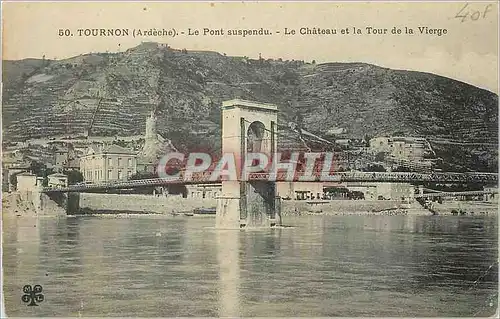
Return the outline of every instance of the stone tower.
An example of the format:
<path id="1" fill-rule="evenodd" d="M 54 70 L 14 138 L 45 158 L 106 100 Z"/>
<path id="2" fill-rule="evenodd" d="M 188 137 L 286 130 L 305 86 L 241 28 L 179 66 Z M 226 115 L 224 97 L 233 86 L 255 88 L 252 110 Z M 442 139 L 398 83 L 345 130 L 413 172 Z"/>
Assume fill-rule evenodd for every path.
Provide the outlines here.
<path id="1" fill-rule="evenodd" d="M 154 110 L 152 110 L 149 117 L 146 120 L 146 121 L 145 144 L 144 149 L 152 149 L 156 146 L 157 140 L 157 131 L 156 127 L 157 117 Z"/>
<path id="2" fill-rule="evenodd" d="M 241 173 L 243 160 L 248 152 L 258 152 L 270 155 L 275 153 L 277 146 L 276 136 L 277 132 L 277 106 L 270 104 L 265 104 L 237 99 L 224 102 L 222 106 L 222 150 L 223 154 L 233 153 L 237 160 L 236 167 L 237 171 Z M 239 176 L 238 180 L 222 180 L 222 194 L 219 198 L 216 214 L 216 228 L 269 227 L 281 224 L 279 199 L 276 195 L 276 186 L 274 181 L 249 181 Z"/>
<path id="3" fill-rule="evenodd" d="M 170 152 L 175 151 L 175 147 L 172 144 L 170 140 L 164 138 L 158 134 L 157 129 L 157 105 L 151 111 L 149 117 L 146 118 L 145 143 L 142 150 L 138 155 L 138 164 L 144 167 L 144 170 L 151 172 L 154 172 L 159 159 L 166 154 Z"/>

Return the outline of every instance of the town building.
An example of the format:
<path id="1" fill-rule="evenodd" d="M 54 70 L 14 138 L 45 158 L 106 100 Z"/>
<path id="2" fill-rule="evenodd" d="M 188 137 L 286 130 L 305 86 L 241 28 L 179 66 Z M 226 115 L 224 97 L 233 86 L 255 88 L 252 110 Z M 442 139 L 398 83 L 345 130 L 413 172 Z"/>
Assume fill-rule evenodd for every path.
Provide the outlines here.
<path id="1" fill-rule="evenodd" d="M 21 151 L 16 150 L 12 151 L 6 152 L 2 154 L 2 191 L 14 191 L 14 186 L 11 182 L 11 176 L 22 172 L 26 172 L 30 170 L 32 162 L 28 157 L 23 155 Z"/>
<path id="2" fill-rule="evenodd" d="M 304 200 L 321 199 L 323 196 L 323 182 L 276 182 L 276 191 L 277 195 L 284 199 L 297 200 Z"/>
<path id="3" fill-rule="evenodd" d="M 55 173 L 47 176 L 48 182 L 48 187 L 56 187 L 54 188 L 61 187 L 67 187 L 68 185 L 68 176 L 60 173 Z"/>
<path id="4" fill-rule="evenodd" d="M 377 183 L 359 182 L 354 183 L 347 183 L 346 186 L 347 189 L 352 192 L 357 191 L 363 193 L 364 199 L 369 200 L 408 200 L 412 201 L 414 199 L 415 189 L 413 185 L 406 183 Z"/>
<path id="5" fill-rule="evenodd" d="M 61 145 L 55 145 L 54 150 L 54 154 L 53 169 L 58 172 L 61 172 L 67 170 L 79 170 L 79 160 L 75 150 L 72 144 L 69 143 L 65 143 Z"/>
<path id="6" fill-rule="evenodd" d="M 134 152 L 120 146 L 112 144 L 113 145 L 102 146 L 98 145 L 89 147 L 85 155 L 80 158 L 80 171 L 81 171 L 85 181 L 96 182 L 102 182 L 126 180 L 137 171 L 137 154 Z"/>
<path id="7" fill-rule="evenodd" d="M 28 172 L 23 172 L 16 175 L 17 181 L 17 189 L 19 192 L 23 192 L 32 191 L 37 184 L 37 176 Z"/>
<path id="8" fill-rule="evenodd" d="M 415 137 L 375 137 L 370 140 L 370 150 L 376 153 L 385 152 L 392 158 L 398 160 L 420 160 L 424 159 L 424 156 L 428 154 L 432 154 L 432 150 L 428 142 L 425 138 Z"/>
<path id="9" fill-rule="evenodd" d="M 492 192 L 492 193 L 483 195 L 483 200 L 486 201 L 497 203 L 498 203 L 498 193 L 494 193 L 495 191 L 497 192 L 498 190 L 498 186 L 485 186 L 484 185 L 483 190 L 487 192 Z"/>
<path id="10" fill-rule="evenodd" d="M 389 143 L 390 139 L 389 137 L 376 137 L 369 140 L 370 147 L 370 151 L 371 150 L 378 153 L 379 152 L 391 153 L 390 142 Z"/>
<path id="11" fill-rule="evenodd" d="M 187 196 L 188 198 L 199 199 L 215 199 L 219 196 L 220 196 L 222 189 L 222 185 L 218 183 L 216 184 L 198 184 L 186 185 L 187 191 L 188 192 Z"/>
<path id="12" fill-rule="evenodd" d="M 294 200 L 307 200 L 322 199 L 324 183 L 320 182 L 276 182 L 277 196 L 287 199 Z M 215 184 L 198 184 L 186 185 L 188 198 L 205 199 L 215 199 L 221 195 L 222 187 L 221 183 Z"/>

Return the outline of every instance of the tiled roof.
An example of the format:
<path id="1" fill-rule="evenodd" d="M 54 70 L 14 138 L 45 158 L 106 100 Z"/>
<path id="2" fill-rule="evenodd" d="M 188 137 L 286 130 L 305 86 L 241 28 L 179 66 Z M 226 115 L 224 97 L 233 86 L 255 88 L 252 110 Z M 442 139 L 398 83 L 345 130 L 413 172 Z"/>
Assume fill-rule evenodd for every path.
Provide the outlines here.
<path id="1" fill-rule="evenodd" d="M 99 154 L 118 154 L 131 155 L 135 155 L 138 153 L 137 152 L 127 149 L 118 145 L 112 144 L 111 145 L 103 146 L 104 147 L 93 146 L 89 148 L 86 155 Z"/>
<path id="2" fill-rule="evenodd" d="M 120 146 L 118 145 L 112 144 L 102 148 L 101 153 L 121 154 L 136 155 L 136 152 L 130 150 Z"/>
<path id="3" fill-rule="evenodd" d="M 22 172 L 24 173 L 20 173 L 16 176 L 35 176 L 37 175 L 27 172 Z"/>

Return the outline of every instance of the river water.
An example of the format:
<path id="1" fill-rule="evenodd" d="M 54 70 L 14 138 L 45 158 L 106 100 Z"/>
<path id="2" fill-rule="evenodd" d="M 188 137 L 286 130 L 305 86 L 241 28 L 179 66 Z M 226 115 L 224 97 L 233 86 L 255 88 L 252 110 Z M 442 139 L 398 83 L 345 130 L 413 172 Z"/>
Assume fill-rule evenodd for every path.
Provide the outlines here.
<path id="1" fill-rule="evenodd" d="M 3 266 L 5 309 L 8 316 L 83 316 L 138 316 L 142 317 L 215 316 L 308 316 L 479 316 L 492 315 L 496 312 L 498 293 L 498 232 L 496 216 L 303 216 L 283 218 L 287 228 L 246 231 L 214 230 L 214 217 L 158 216 L 129 216 L 125 218 L 72 217 L 62 218 L 3 218 Z M 23 285 L 42 285 L 44 300 L 38 307 L 29 306 L 21 300 Z"/>

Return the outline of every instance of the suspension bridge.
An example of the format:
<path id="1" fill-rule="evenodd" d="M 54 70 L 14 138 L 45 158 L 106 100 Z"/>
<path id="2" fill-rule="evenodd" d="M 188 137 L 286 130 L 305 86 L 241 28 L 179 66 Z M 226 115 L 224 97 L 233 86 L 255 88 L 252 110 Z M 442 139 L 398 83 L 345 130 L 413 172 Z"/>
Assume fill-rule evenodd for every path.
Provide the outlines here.
<path id="1" fill-rule="evenodd" d="M 307 182 L 366 182 L 422 184 L 427 183 L 478 183 L 486 185 L 498 185 L 498 174 L 473 172 L 463 173 L 439 172 L 364 172 L 356 171 L 330 172 L 326 175 L 316 165 L 305 181 L 302 170 L 295 171 L 291 179 L 288 170 L 277 170 L 272 175 L 268 172 L 251 173 L 244 178 L 238 177 L 229 179 L 221 176 L 219 168 L 197 172 L 180 170 L 175 178 L 157 178 L 137 180 L 102 182 L 39 189 L 39 193 L 45 193 L 53 200 L 65 206 L 67 211 L 78 209 L 79 193 L 118 189 L 128 189 L 175 184 L 195 184 L 222 183 L 222 189 L 217 201 L 216 228 L 267 227 L 281 224 L 280 199 L 277 195 L 276 182 L 302 181 Z M 221 107 L 222 119 L 222 154 L 234 154 L 237 158 L 244 159 L 250 153 L 276 154 L 278 146 L 278 131 L 283 129 L 277 123 L 278 109 L 276 105 L 259 103 L 237 99 L 223 102 Z M 289 128 L 299 134 L 299 139 L 304 146 L 303 151 L 312 152 L 304 139 L 314 134 L 293 127 Z M 332 147 L 333 143 L 318 137 L 319 142 Z"/>
<path id="2" fill-rule="evenodd" d="M 465 183 L 498 184 L 498 175 L 493 173 L 423 173 L 401 172 L 338 172 L 328 176 L 327 182 L 376 182 L 409 183 L 419 184 L 426 183 Z M 192 177 L 188 179 L 185 178 L 185 171 L 181 171 L 176 179 L 161 178 L 121 181 L 105 182 L 89 184 L 75 185 L 64 187 L 46 187 L 41 191 L 45 193 L 64 192 L 92 192 L 104 190 L 119 189 L 127 189 L 151 186 L 164 186 L 174 184 L 199 184 L 222 183 L 222 178 L 213 179 L 213 172 L 193 173 Z M 277 182 L 281 182 L 290 181 L 286 172 L 278 172 L 275 179 L 270 176 L 270 173 L 253 173 L 249 174 L 247 181 L 269 181 L 270 178 Z M 321 182 L 321 172 L 317 171 L 312 173 L 313 179 L 304 182 Z M 300 176 L 296 176 L 292 181 L 299 181 Z"/>

